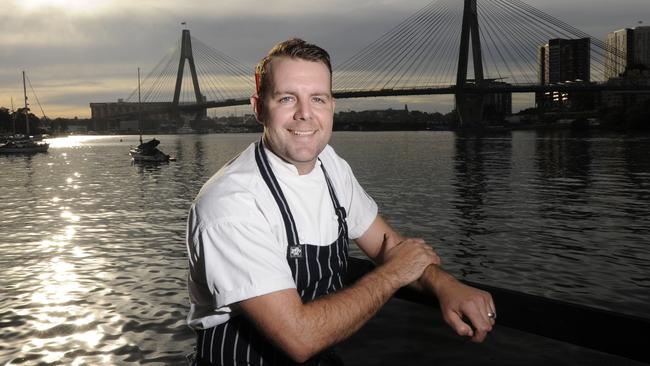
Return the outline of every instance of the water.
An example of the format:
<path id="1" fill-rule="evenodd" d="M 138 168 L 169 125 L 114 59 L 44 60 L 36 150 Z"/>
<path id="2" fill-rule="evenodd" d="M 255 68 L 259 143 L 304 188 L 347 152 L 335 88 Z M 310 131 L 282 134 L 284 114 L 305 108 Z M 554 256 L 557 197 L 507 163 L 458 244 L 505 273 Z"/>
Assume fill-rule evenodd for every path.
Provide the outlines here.
<path id="1" fill-rule="evenodd" d="M 182 364 L 193 346 L 193 335 L 184 323 L 187 307 L 184 235 L 187 208 L 206 178 L 260 135 L 255 134 L 160 136 L 162 150 L 177 157 L 178 161 L 161 165 L 131 165 L 127 154 L 128 146 L 137 144 L 136 136 L 108 136 L 53 139 L 49 153 L 30 156 L 0 156 L 1 187 L 0 284 L 0 364 Z M 460 278 L 650 318 L 650 164 L 648 157 L 649 136 L 631 137 L 619 135 L 574 135 L 569 132 L 519 132 L 489 138 L 460 137 L 448 132 L 335 133 L 331 144 L 346 158 L 389 222 L 406 234 L 424 237 L 442 255 L 444 267 Z"/>

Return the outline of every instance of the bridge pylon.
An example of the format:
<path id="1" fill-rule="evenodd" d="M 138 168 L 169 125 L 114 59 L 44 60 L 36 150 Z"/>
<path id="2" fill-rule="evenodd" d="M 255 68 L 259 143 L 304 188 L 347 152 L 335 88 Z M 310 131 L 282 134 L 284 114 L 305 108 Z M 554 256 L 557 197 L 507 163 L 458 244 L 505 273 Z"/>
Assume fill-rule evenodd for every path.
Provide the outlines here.
<path id="1" fill-rule="evenodd" d="M 192 50 L 190 31 L 189 29 L 182 29 L 182 35 L 180 57 L 174 93 L 173 104 L 174 106 L 178 106 L 179 102 L 184 69 L 187 60 L 190 69 L 194 92 L 197 104 L 205 103 L 205 99 L 201 93 L 197 75 L 195 63 Z M 196 118 L 204 117 L 207 113 L 207 109 L 203 108 L 197 114 Z"/>
<path id="2" fill-rule="evenodd" d="M 474 75 L 474 86 L 481 87 L 484 81 L 480 39 L 477 10 L 477 0 L 464 0 L 464 7 L 461 36 L 457 74 L 455 100 L 461 128 L 468 128 L 479 124 L 483 118 L 483 113 L 484 95 L 479 93 L 471 93 L 471 86 L 467 81 L 467 73 L 469 58 L 469 48 L 471 40 Z"/>

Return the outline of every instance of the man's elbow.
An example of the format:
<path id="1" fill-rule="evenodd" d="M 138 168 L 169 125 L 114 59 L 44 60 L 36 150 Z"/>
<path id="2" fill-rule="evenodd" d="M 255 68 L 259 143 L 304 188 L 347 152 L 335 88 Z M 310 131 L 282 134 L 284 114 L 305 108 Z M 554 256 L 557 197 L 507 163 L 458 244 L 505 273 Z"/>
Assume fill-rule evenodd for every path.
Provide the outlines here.
<path id="1" fill-rule="evenodd" d="M 280 347 L 286 354 L 290 358 L 297 363 L 303 363 L 307 361 L 311 358 L 315 356 L 320 350 L 313 346 L 300 341 L 290 341 L 280 346 Z"/>

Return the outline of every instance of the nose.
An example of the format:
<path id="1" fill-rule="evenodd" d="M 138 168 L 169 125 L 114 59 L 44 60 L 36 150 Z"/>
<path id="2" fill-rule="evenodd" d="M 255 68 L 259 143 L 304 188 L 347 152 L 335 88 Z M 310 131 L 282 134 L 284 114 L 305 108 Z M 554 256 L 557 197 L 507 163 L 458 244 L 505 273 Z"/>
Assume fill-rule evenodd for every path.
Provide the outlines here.
<path id="1" fill-rule="evenodd" d="M 299 120 L 307 120 L 311 119 L 312 115 L 311 104 L 310 106 L 309 100 L 301 99 L 296 105 L 296 110 L 294 115 L 294 119 Z"/>

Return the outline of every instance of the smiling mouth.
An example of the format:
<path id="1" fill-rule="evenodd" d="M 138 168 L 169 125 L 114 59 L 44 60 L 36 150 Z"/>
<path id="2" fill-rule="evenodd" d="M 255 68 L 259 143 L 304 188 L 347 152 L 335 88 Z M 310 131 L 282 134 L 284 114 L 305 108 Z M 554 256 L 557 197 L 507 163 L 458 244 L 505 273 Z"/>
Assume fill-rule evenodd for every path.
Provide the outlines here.
<path id="1" fill-rule="evenodd" d="M 299 136 L 308 136 L 312 135 L 316 133 L 316 130 L 303 131 L 293 130 L 289 129 L 288 131 L 294 135 Z"/>

